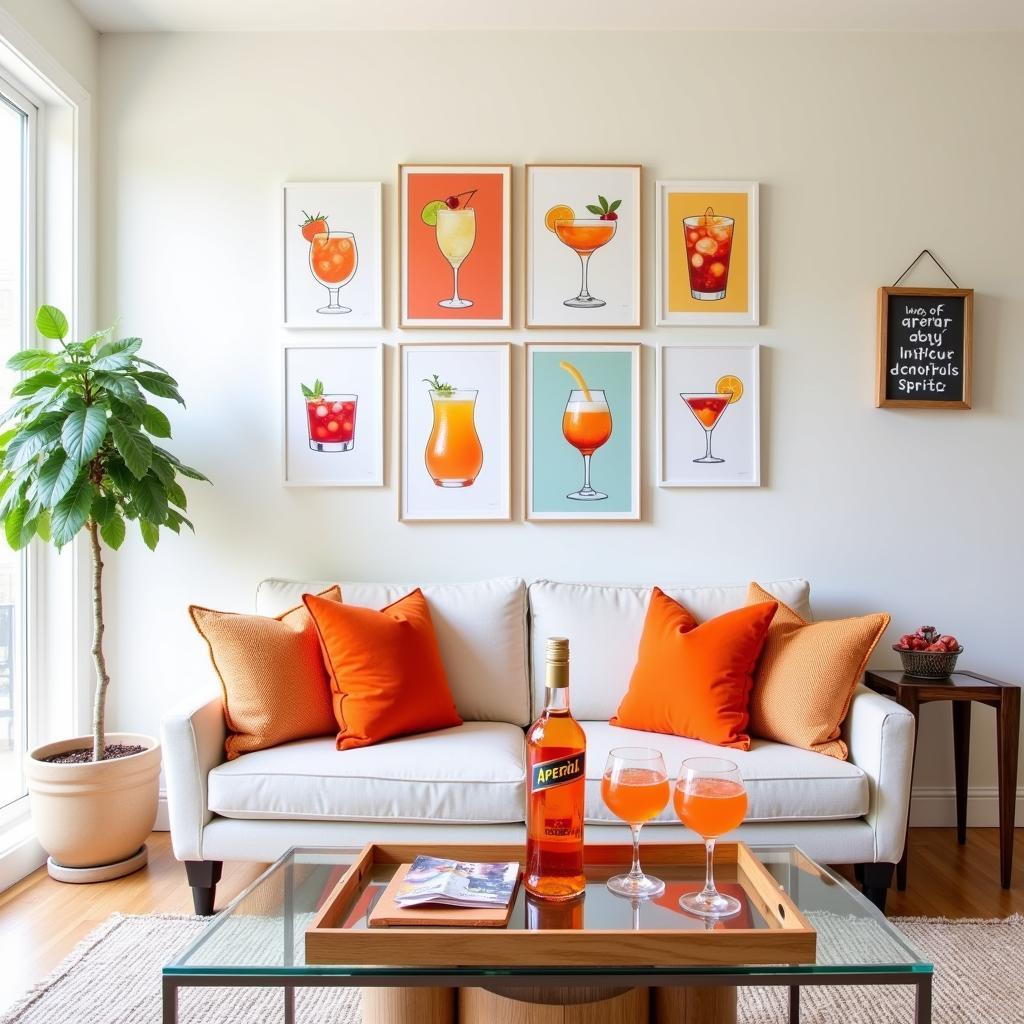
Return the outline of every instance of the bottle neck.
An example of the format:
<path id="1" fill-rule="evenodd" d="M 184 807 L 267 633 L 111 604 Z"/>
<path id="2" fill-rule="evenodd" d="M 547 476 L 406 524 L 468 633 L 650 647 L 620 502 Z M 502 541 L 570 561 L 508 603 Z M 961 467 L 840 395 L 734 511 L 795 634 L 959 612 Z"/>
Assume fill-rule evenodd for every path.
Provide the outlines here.
<path id="1" fill-rule="evenodd" d="M 569 690 L 568 686 L 546 687 L 546 698 L 545 711 L 569 712 Z"/>

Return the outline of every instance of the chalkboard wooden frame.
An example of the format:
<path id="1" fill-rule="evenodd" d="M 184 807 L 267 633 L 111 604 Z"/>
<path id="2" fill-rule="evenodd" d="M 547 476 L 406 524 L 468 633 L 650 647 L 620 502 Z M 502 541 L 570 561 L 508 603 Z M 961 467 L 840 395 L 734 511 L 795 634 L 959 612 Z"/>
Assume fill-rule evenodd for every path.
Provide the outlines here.
<path id="1" fill-rule="evenodd" d="M 896 287 L 883 287 L 878 289 L 878 315 L 876 407 L 962 410 L 971 409 L 973 310 L 974 289 L 956 288 Z M 890 361 L 888 344 L 889 302 L 891 296 L 908 297 L 920 296 L 926 302 L 939 298 L 962 298 L 964 303 L 963 318 L 961 396 L 960 400 L 897 399 L 887 397 L 887 374 Z"/>

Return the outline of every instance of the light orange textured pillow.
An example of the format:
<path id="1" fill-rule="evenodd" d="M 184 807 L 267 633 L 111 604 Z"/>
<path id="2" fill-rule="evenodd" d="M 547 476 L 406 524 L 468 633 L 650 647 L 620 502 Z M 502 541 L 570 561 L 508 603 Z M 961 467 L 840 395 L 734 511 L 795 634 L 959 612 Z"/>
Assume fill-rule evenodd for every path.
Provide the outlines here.
<path id="1" fill-rule="evenodd" d="M 441 729 L 462 724 L 449 689 L 426 598 L 418 589 L 380 611 L 342 604 L 305 594 L 304 601 L 315 623 L 331 681 L 335 717 L 338 725 L 337 748 L 342 750 L 370 745 L 394 737 Z"/>
<path id="2" fill-rule="evenodd" d="M 809 623 L 782 602 L 770 628 L 755 676 L 750 705 L 750 730 L 753 735 L 822 753 L 845 761 L 848 757 L 848 747 L 840 738 L 840 730 L 871 653 L 890 622 L 889 614 L 879 613 L 853 618 Z M 749 584 L 748 604 L 752 605 L 771 596 L 756 583 Z"/>
<path id="3" fill-rule="evenodd" d="M 688 737 L 743 750 L 751 748 L 747 731 L 749 698 L 753 671 L 777 606 L 773 599 L 723 614 L 700 625 L 684 606 L 655 587 L 652 593 L 630 686 L 611 725 Z"/>
<path id="4" fill-rule="evenodd" d="M 225 718 L 229 733 L 224 744 L 228 759 L 298 739 L 331 734 L 336 728 L 331 702 L 331 690 L 314 623 L 307 609 L 301 605 L 275 617 L 217 611 L 197 606 L 188 608 L 195 626 L 208 645 L 210 657 L 222 685 Z M 341 602 L 341 591 L 336 585 L 318 596 L 332 603 Z"/>

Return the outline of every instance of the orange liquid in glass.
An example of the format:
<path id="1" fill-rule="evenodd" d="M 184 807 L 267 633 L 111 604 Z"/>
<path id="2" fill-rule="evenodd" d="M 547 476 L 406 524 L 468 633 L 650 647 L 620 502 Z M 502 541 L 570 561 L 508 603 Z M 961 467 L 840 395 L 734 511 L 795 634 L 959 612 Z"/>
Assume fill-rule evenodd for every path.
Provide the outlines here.
<path id="1" fill-rule="evenodd" d="M 571 404 L 564 412 L 562 426 L 564 438 L 584 455 L 592 455 L 595 450 L 608 441 L 612 431 L 611 411 L 606 408 L 597 410 L 573 408 Z"/>
<path id="2" fill-rule="evenodd" d="M 674 809 L 681 822 L 706 839 L 718 838 L 738 827 L 745 817 L 748 804 L 747 794 L 740 783 L 728 779 L 700 778 L 691 783 L 688 789 L 677 786 L 674 795 Z"/>
<path id="3" fill-rule="evenodd" d="M 474 400 L 441 399 L 434 402 L 434 420 L 425 455 L 426 467 L 434 481 L 440 485 L 455 486 L 469 486 L 474 482 L 481 469 L 483 461 L 483 449 L 474 424 Z"/>
<path id="4" fill-rule="evenodd" d="M 580 225 L 569 221 L 555 221 L 555 227 L 556 235 L 561 241 L 579 254 L 591 253 L 608 242 L 612 237 L 615 231 L 615 222 Z"/>
<path id="5" fill-rule="evenodd" d="M 345 237 L 333 237 L 323 234 L 316 234 L 311 244 L 310 263 L 315 277 L 326 285 L 343 284 L 353 275 L 356 265 L 356 249 L 351 238 Z"/>
<path id="6" fill-rule="evenodd" d="M 720 397 L 686 397 L 685 401 L 695 416 L 702 425 L 709 430 L 714 428 L 730 400 L 728 395 Z"/>
<path id="7" fill-rule="evenodd" d="M 643 768 L 628 768 L 612 776 L 610 772 L 603 777 L 601 787 L 602 799 L 614 815 L 629 824 L 640 824 L 655 818 L 667 805 L 670 794 L 669 781 L 663 773 Z"/>

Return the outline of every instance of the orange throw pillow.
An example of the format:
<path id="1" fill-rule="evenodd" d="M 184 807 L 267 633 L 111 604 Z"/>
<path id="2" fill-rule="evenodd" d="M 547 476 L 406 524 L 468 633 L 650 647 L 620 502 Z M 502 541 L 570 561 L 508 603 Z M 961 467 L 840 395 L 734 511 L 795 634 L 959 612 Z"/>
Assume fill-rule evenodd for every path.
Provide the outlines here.
<path id="1" fill-rule="evenodd" d="M 754 735 L 847 760 L 848 747 L 840 738 L 840 729 L 847 715 L 855 688 L 861 679 L 869 657 L 891 620 L 886 612 L 852 618 L 809 623 L 782 602 L 771 626 L 755 676 L 750 705 L 750 731 Z M 748 607 L 771 596 L 755 582 L 748 589 Z"/>
<path id="2" fill-rule="evenodd" d="M 393 737 L 431 731 L 461 725 L 443 667 L 427 601 L 419 588 L 380 611 L 341 604 L 306 594 L 303 599 L 315 623 L 331 681 L 334 712 L 338 727 L 337 748 L 341 750 L 371 745 Z"/>
<path id="3" fill-rule="evenodd" d="M 748 704 L 753 672 L 777 606 L 775 600 L 734 610 L 699 625 L 687 609 L 655 586 L 652 593 L 630 687 L 611 725 L 688 737 L 743 750 L 749 749 Z"/>
<path id="4" fill-rule="evenodd" d="M 224 745 L 228 759 L 298 739 L 332 734 L 337 729 L 332 708 L 330 686 L 313 620 L 304 606 L 300 605 L 276 617 L 215 611 L 194 605 L 188 608 L 194 625 L 207 644 L 209 654 L 222 686 L 225 719 L 229 732 Z M 323 592 L 318 599 L 336 605 L 342 600 L 337 585 Z"/>

